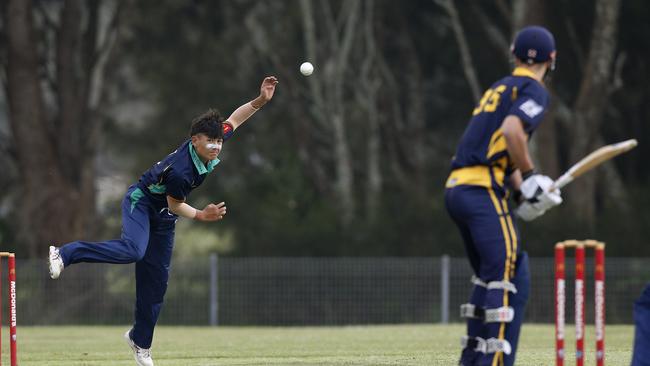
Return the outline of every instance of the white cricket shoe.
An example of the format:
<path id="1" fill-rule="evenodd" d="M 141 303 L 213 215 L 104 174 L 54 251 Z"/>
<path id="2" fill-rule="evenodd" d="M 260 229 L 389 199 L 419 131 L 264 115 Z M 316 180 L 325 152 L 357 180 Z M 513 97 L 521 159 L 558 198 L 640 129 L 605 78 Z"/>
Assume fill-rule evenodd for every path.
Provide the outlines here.
<path id="1" fill-rule="evenodd" d="M 59 249 L 53 246 L 49 246 L 49 253 L 48 262 L 50 277 L 53 279 L 57 279 L 60 275 L 64 268 L 64 264 L 59 252 Z"/>
<path id="2" fill-rule="evenodd" d="M 142 348 L 135 344 L 133 340 L 131 339 L 130 334 L 131 330 L 129 330 L 124 334 L 124 338 L 129 346 L 130 346 L 134 353 L 134 358 L 138 366 L 155 366 L 151 357 L 151 350 Z"/>

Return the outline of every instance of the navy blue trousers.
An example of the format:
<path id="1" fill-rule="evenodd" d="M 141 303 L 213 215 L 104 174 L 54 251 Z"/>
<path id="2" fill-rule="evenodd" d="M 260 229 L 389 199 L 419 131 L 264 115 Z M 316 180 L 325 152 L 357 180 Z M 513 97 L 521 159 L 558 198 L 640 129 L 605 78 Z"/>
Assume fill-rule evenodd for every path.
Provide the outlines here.
<path id="1" fill-rule="evenodd" d="M 650 284 L 648 284 L 637 301 L 635 302 L 634 307 L 635 335 L 633 357 L 631 365 L 634 366 L 650 366 Z"/>
<path id="2" fill-rule="evenodd" d="M 475 351 L 473 347 L 464 348 L 461 355 L 461 364 L 465 366 L 474 365 L 502 365 L 509 366 L 514 364 L 520 330 L 528 297 L 529 285 L 528 258 L 520 248 L 518 231 L 502 192 L 478 186 L 460 185 L 445 190 L 445 205 L 451 217 L 459 228 L 470 264 L 476 276 L 485 284 L 492 282 L 511 282 L 516 288 L 516 293 L 500 288 L 488 288 L 484 285 L 475 285 L 469 303 L 480 309 L 487 310 L 508 306 L 514 308 L 514 319 L 510 322 L 487 322 L 479 318 L 468 318 L 467 323 L 467 336 L 474 338 L 507 340 L 513 349 L 509 356 L 503 352 L 484 353 Z"/>
<path id="3" fill-rule="evenodd" d="M 150 348 L 156 323 L 161 309 L 168 282 L 173 247 L 176 216 L 165 209 L 159 213 L 137 187 L 131 186 L 122 202 L 122 231 L 121 238 L 102 242 L 93 242 L 77 241 L 66 244 L 60 248 L 60 253 L 66 268 L 72 264 L 82 262 L 126 264 L 135 262 L 136 290 L 135 320 L 131 336 L 134 342 L 142 348 Z"/>

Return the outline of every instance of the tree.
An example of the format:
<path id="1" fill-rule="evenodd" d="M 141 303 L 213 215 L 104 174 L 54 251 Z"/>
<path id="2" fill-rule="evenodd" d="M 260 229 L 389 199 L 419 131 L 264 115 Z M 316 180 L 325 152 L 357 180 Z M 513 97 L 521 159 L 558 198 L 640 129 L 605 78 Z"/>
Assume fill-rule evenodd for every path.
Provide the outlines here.
<path id="1" fill-rule="evenodd" d="M 608 86 L 612 81 L 615 56 L 616 52 L 616 38 L 618 30 L 618 17 L 620 9 L 620 0 L 597 0 L 596 5 L 595 19 L 591 36 L 589 50 L 578 93 L 574 106 L 574 112 L 570 129 L 572 138 L 569 150 L 569 155 L 572 161 L 577 161 L 598 146 L 603 144 L 601 128 L 611 90 Z M 576 217 L 582 218 L 592 230 L 595 226 L 596 220 L 596 203 L 597 195 L 596 185 L 597 175 L 590 174 L 575 182 L 571 188 L 573 193 L 571 201 L 574 207 Z M 622 192 L 619 174 L 612 170 L 607 170 L 609 177 L 610 192 Z"/>
<path id="2" fill-rule="evenodd" d="M 9 117 L 12 145 L 5 147 L 12 152 L 11 157 L 17 167 L 20 184 L 15 186 L 16 202 L 13 213 L 17 227 L 16 240 L 23 245 L 30 256 L 37 256 L 49 245 L 88 235 L 93 232 L 95 211 L 95 161 L 102 118 L 99 112 L 104 96 L 104 79 L 116 41 L 120 9 L 118 3 L 95 1 L 68 0 L 55 2 L 23 0 L 9 0 L 3 13 L 6 27 L 7 61 L 3 64 L 7 77 L 4 87 L 9 103 Z"/>
<path id="3" fill-rule="evenodd" d="M 226 148 L 218 172 L 191 196 L 192 203 L 224 198 L 232 208 L 227 221 L 208 230 L 233 232 L 234 255 L 419 255 L 462 252 L 457 233 L 447 217 L 441 197 L 450 159 L 474 102 L 448 13 L 433 1 L 395 2 L 359 1 L 297 2 L 221 1 L 171 2 L 133 1 L 134 11 L 128 12 L 129 38 L 120 57 L 129 67 L 118 93 L 131 102 L 147 105 L 145 113 L 136 115 L 129 104 L 120 104 L 122 123 L 113 124 L 111 151 L 128 161 L 117 169 L 133 179 L 182 141 L 193 115 L 213 105 L 227 113 L 251 95 L 261 75 L 272 73 L 281 79 L 276 99 L 241 129 Z M 540 170 L 554 177 L 573 162 L 569 152 L 575 103 L 587 61 L 588 47 L 595 16 L 592 11 L 574 12 L 574 8 L 593 9 L 593 3 L 586 0 L 542 2 L 496 0 L 491 2 L 453 2 L 470 51 L 478 89 L 508 72 L 509 46 L 518 24 L 543 23 L 555 32 L 560 51 L 559 67 L 551 79 L 552 109 L 534 138 Z M 614 94 L 604 105 L 607 122 L 597 128 L 600 138 L 609 142 L 632 135 L 642 141 L 636 151 L 598 169 L 598 175 L 610 170 L 630 181 L 628 188 L 647 194 L 643 183 L 649 175 L 643 168 L 647 113 L 645 51 L 638 47 L 648 34 L 642 15 L 648 4 L 639 0 L 624 3 L 628 18 L 621 22 L 620 50 L 612 73 Z M 336 134 L 329 106 L 336 106 L 329 86 L 340 82 L 343 95 L 344 139 L 348 153 L 354 211 L 351 224 L 343 224 L 335 154 Z M 586 235 L 574 213 L 569 201 L 537 222 L 522 226 L 522 230 L 538 230 L 534 235 L 526 235 L 526 246 L 538 254 L 546 253 L 550 235 L 561 238 Z M 352 45 L 342 70 L 333 73 L 351 15 L 355 20 L 351 32 Z M 616 189 L 595 189 L 599 220 L 619 212 L 599 203 Z M 298 65 L 306 59 L 315 63 L 316 72 L 307 78 L 298 73 Z M 643 238 L 643 230 L 635 230 L 645 218 L 642 214 L 629 221 L 630 231 Z M 310 14 L 315 40 L 307 41 L 304 14 Z M 315 45 L 316 60 L 308 58 L 308 43 Z M 312 92 L 311 83 L 320 83 L 321 94 Z M 187 237 L 178 234 L 179 251 Z M 621 62 L 623 53 L 628 53 L 630 62 Z M 645 208 L 640 199 L 630 203 Z M 567 201 L 577 194 L 567 191 Z M 326 79 L 335 74 L 339 81 Z"/>

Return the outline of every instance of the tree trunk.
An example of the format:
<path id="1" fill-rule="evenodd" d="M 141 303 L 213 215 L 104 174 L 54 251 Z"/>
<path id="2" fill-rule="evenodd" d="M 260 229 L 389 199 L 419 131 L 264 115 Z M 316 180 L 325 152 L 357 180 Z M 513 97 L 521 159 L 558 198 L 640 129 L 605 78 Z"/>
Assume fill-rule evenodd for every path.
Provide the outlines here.
<path id="1" fill-rule="evenodd" d="M 512 8 L 512 31 L 513 35 L 523 27 L 533 25 L 542 25 L 546 24 L 546 2 L 540 1 L 514 0 Z"/>
<path id="2" fill-rule="evenodd" d="M 572 131 L 573 137 L 569 152 L 572 161 L 577 161 L 594 149 L 596 140 L 600 133 L 600 128 L 608 96 L 608 83 L 612 75 L 612 68 L 616 47 L 616 38 L 618 27 L 618 16 L 620 8 L 620 0 L 597 0 L 595 18 L 588 56 L 579 92 L 574 108 L 574 117 Z M 570 188 L 573 193 L 570 201 L 575 211 L 577 217 L 582 218 L 590 228 L 595 228 L 596 210 L 596 174 L 587 174 L 574 182 Z"/>
<path id="3" fill-rule="evenodd" d="M 374 15 L 374 0 L 365 0 L 365 16 L 363 20 L 363 35 L 365 46 L 365 55 L 360 59 L 361 69 L 357 91 L 357 97 L 359 104 L 367 114 L 366 171 L 365 198 L 366 202 L 365 217 L 368 222 L 375 222 L 380 205 L 383 180 L 380 163 L 381 159 L 381 143 L 379 106 L 378 93 L 381 83 L 380 77 L 377 71 L 377 58 L 382 56 L 377 51 L 374 26 L 375 22 Z"/>
<path id="4" fill-rule="evenodd" d="M 303 27 L 305 35 L 305 44 L 309 60 L 317 60 L 317 47 L 327 56 L 318 63 L 324 66 L 319 74 L 310 76 L 309 81 L 311 91 L 319 113 L 314 115 L 327 136 L 323 140 L 328 141 L 333 158 L 334 170 L 334 183 L 335 198 L 340 211 L 341 224 L 348 226 L 355 216 L 357 204 L 354 193 L 354 178 L 352 164 L 353 159 L 346 132 L 347 124 L 346 101 L 344 97 L 346 74 L 353 49 L 360 9 L 360 1 L 350 1 L 344 2 L 338 14 L 342 19 L 335 19 L 330 8 L 330 3 L 320 3 L 323 8 L 323 16 L 317 19 L 314 14 L 312 0 L 301 0 L 301 6 Z M 322 27 L 327 35 L 317 38 L 318 19 L 322 19 Z M 344 25 L 339 29 L 340 24 Z"/>
<path id="5" fill-rule="evenodd" d="M 15 144 L 16 158 L 22 185 L 20 207 L 16 207 L 18 228 L 17 241 L 26 247 L 26 251 L 30 257 L 42 256 L 48 245 L 64 243 L 74 239 L 79 239 L 92 232 L 95 212 L 94 165 L 95 149 L 98 139 L 98 122 L 90 107 L 90 96 L 95 95 L 97 105 L 101 99 L 102 79 L 92 76 L 103 72 L 103 65 L 98 68 L 98 49 L 96 44 L 99 10 L 102 2 L 85 3 L 79 0 L 66 1 L 61 11 L 55 41 L 36 38 L 32 0 L 13 0 L 8 2 L 6 17 L 8 40 L 7 88 L 8 92 L 10 128 Z M 54 69 L 39 64 L 38 48 L 43 45 L 56 47 L 54 59 L 47 52 L 42 62 L 55 65 Z M 50 93 L 54 93 L 55 106 L 51 111 L 45 106 L 43 85 L 51 85 Z M 47 21 L 41 22 L 42 34 L 52 34 L 54 26 Z M 43 82 L 40 77 L 48 77 L 49 84 Z"/>
<path id="6" fill-rule="evenodd" d="M 366 150 L 367 154 L 366 163 L 367 178 L 366 185 L 366 216 L 368 221 L 375 221 L 380 204 L 383 180 L 380 168 L 381 152 L 380 146 L 381 144 L 381 139 L 379 125 L 379 115 L 376 108 L 373 108 L 368 111 L 368 134 Z"/>
<path id="7" fill-rule="evenodd" d="M 556 108 L 557 104 L 552 98 L 550 107 L 540 127 L 536 132 L 536 137 L 532 139 L 529 144 L 529 150 L 537 168 L 544 174 L 552 177 L 556 177 L 560 174 L 559 163 L 559 152 L 557 146 L 557 135 Z M 513 3 L 513 39 L 517 31 L 526 26 L 535 25 L 546 25 L 547 21 L 547 3 L 542 1 L 534 2 L 519 0 Z M 551 94 L 554 95 L 551 85 L 547 85 Z"/>
<path id="8" fill-rule="evenodd" d="M 37 256 L 41 248 L 55 240 L 62 238 L 63 231 L 69 227 L 69 215 L 65 208 L 66 194 L 59 190 L 64 183 L 58 167 L 55 146 L 43 125 L 45 115 L 38 74 L 37 44 L 34 34 L 31 1 L 14 0 L 7 4 L 8 62 L 7 77 L 10 125 L 14 139 L 19 142 L 15 145 L 20 177 L 22 184 L 20 206 L 16 210 L 18 228 L 17 237 L 18 242 L 25 245 L 29 256 Z"/>
<path id="9" fill-rule="evenodd" d="M 479 82 L 470 51 L 463 26 L 455 4 L 453 0 L 434 0 L 434 2 L 444 9 L 448 14 L 454 36 L 460 53 L 463 71 L 475 103 L 478 103 L 481 97 L 482 89 Z"/>
<path id="10" fill-rule="evenodd" d="M 404 27 L 402 28 L 403 34 L 400 38 L 402 41 L 406 67 L 409 71 L 405 76 L 405 85 L 407 90 L 406 109 L 406 127 L 404 131 L 407 150 L 411 161 L 412 170 L 411 175 L 412 178 L 407 186 L 403 187 L 406 191 L 410 190 L 417 198 L 418 202 L 426 202 L 429 193 L 427 193 L 431 183 L 430 178 L 427 174 L 428 163 L 426 160 L 427 143 L 426 138 L 426 106 L 424 82 L 425 78 L 417 52 L 417 47 L 412 37 L 408 34 L 408 30 L 406 24 L 402 23 Z"/>

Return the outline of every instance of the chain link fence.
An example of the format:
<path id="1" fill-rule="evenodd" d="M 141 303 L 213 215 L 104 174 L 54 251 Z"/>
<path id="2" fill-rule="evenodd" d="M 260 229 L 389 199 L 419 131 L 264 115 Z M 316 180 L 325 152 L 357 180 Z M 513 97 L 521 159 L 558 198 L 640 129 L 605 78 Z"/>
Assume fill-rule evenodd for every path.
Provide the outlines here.
<path id="1" fill-rule="evenodd" d="M 190 325 L 322 325 L 459 322 L 459 305 L 467 301 L 471 288 L 471 272 L 466 258 L 240 258 L 210 256 L 187 261 L 174 261 L 160 323 Z M 135 295 L 134 265 L 77 264 L 67 269 L 58 281 L 50 280 L 44 261 L 17 260 L 18 322 L 23 325 L 80 324 L 127 324 L 132 322 Z M 606 265 L 606 319 L 608 323 L 631 323 L 633 302 L 650 278 L 650 267 L 646 258 L 608 258 Z M 531 293 L 526 315 L 527 322 L 554 322 L 554 274 L 552 258 L 531 258 Z M 567 258 L 567 321 L 573 321 L 573 269 L 572 258 Z M 593 261 L 587 260 L 587 321 L 593 323 Z M 3 312 L 6 308 L 6 265 L 2 270 Z"/>

